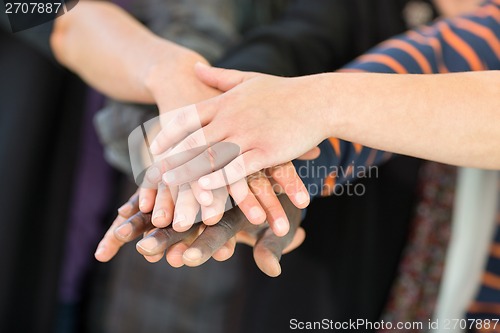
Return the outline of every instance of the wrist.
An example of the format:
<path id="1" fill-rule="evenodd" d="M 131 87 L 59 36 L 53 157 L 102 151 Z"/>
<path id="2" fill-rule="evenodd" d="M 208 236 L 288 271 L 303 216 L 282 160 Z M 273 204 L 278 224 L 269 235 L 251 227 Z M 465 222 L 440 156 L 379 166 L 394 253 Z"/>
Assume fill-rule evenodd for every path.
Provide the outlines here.
<path id="1" fill-rule="evenodd" d="M 353 110 L 356 103 L 356 99 L 362 98 L 359 87 L 363 79 L 360 74 L 330 73 L 319 75 L 319 91 L 322 97 L 319 99 L 323 102 L 318 108 L 324 125 L 322 128 L 325 138 L 331 137 L 342 138 L 344 134 L 348 130 L 350 119 L 350 114 L 345 110 Z"/>
<path id="2" fill-rule="evenodd" d="M 150 47 L 150 61 L 141 72 L 141 76 L 140 80 L 143 84 L 146 93 L 150 95 L 153 100 L 157 102 L 164 95 L 165 85 L 172 80 L 172 73 L 176 72 L 178 73 L 184 70 L 194 71 L 194 65 L 198 62 L 208 63 L 205 58 L 196 52 L 176 44 L 160 38 L 158 38 Z"/>
<path id="3" fill-rule="evenodd" d="M 339 101 L 339 96 L 342 84 L 337 81 L 336 73 L 324 73 L 303 77 L 303 91 L 311 98 L 307 98 L 309 114 L 314 122 L 314 126 L 317 130 L 320 137 L 323 139 L 336 136 L 337 129 L 339 126 L 339 109 L 338 105 Z"/>

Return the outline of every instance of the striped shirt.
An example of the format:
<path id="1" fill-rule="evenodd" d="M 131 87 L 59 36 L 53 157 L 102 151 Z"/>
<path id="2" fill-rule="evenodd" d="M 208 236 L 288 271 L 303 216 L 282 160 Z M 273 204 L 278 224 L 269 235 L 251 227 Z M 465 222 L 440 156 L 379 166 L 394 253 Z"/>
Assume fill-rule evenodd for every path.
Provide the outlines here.
<path id="1" fill-rule="evenodd" d="M 405 33 L 380 44 L 342 69 L 341 72 L 366 72 L 412 74 L 429 74 L 500 69 L 500 0 L 485 1 L 474 13 L 454 18 L 438 20 L 431 25 Z M 382 163 L 389 158 L 392 154 L 334 138 L 330 138 L 320 144 L 321 154 L 319 158 L 313 161 L 294 161 L 297 170 L 310 192 L 311 196 L 339 194 L 337 187 L 358 178 L 370 176 L 370 167 Z M 469 308 L 468 318 L 493 319 L 500 319 L 500 212 L 497 216 L 497 229 L 491 246 L 490 255 L 476 299 Z M 479 331 L 500 331 L 500 323 L 495 330 L 485 328 Z M 307 170 L 310 174 L 305 176 L 303 170 Z M 315 191 L 318 187 L 322 191 Z"/>
<path id="2" fill-rule="evenodd" d="M 339 72 L 365 72 L 411 74 L 429 74 L 500 69 L 500 0 L 488 0 L 474 13 L 450 19 L 442 19 L 429 26 L 403 34 L 382 43 L 343 68 Z M 319 158 L 313 161 L 293 161 L 296 168 L 312 196 L 325 196 L 334 194 L 336 185 L 344 184 L 356 178 L 368 176 L 369 166 L 380 164 L 389 158 L 392 154 L 334 138 L 330 138 L 320 143 L 321 153 Z"/>

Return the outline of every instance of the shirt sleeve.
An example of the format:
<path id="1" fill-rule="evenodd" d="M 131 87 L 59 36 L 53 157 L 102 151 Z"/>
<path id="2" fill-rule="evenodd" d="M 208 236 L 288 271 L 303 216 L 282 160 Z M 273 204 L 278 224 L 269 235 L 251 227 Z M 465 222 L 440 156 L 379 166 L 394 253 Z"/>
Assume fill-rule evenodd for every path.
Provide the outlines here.
<path id="1" fill-rule="evenodd" d="M 433 24 L 398 36 L 382 43 L 344 67 L 340 72 L 365 72 L 411 74 L 429 74 L 470 71 L 493 70 L 500 70 L 500 0 L 486 1 L 475 13 L 455 18 L 437 21 Z M 389 159 L 391 154 L 334 138 L 330 138 L 320 144 L 321 154 L 315 161 L 294 161 L 295 168 L 312 196 L 325 196 L 334 194 L 337 186 L 358 178 L 368 177 L 376 171 L 373 167 Z"/>
<path id="2" fill-rule="evenodd" d="M 0 29 L 8 33 L 12 34 L 16 37 L 33 47 L 37 50 L 41 52 L 46 56 L 55 61 L 55 58 L 51 49 L 50 44 L 50 37 L 52 32 L 53 26 L 53 21 L 51 21 L 38 25 L 26 30 L 19 31 L 14 33 L 11 28 L 9 19 L 6 13 L 5 3 L 2 1 L 0 1 Z"/>

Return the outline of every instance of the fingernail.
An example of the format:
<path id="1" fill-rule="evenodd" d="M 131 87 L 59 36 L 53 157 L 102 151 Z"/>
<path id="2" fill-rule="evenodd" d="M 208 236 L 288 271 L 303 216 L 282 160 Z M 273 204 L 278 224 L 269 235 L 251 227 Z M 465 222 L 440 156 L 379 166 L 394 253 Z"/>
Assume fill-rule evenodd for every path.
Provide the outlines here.
<path id="1" fill-rule="evenodd" d="M 166 215 L 164 210 L 156 210 L 154 214 L 152 219 L 155 220 L 159 218 L 164 218 Z"/>
<path id="2" fill-rule="evenodd" d="M 150 237 L 146 238 L 137 243 L 137 245 L 146 251 L 149 252 L 153 251 L 158 245 L 157 239 L 153 237 Z"/>
<path id="3" fill-rule="evenodd" d="M 133 205 L 131 203 L 127 202 L 119 208 L 118 207 L 118 211 L 119 215 L 126 215 L 130 214 L 131 210 L 133 209 Z"/>
<path id="4" fill-rule="evenodd" d="M 176 223 L 176 224 L 181 222 L 185 220 L 186 219 L 185 215 L 181 214 L 176 214 L 174 218 L 174 223 Z"/>
<path id="5" fill-rule="evenodd" d="M 212 202 L 212 196 L 207 192 L 202 192 L 200 195 L 200 200 L 203 205 L 210 205 Z"/>
<path id="6" fill-rule="evenodd" d="M 213 208 L 207 208 L 205 211 L 205 216 L 206 214 L 205 218 L 211 218 L 215 216 L 216 216 L 216 210 Z"/>
<path id="7" fill-rule="evenodd" d="M 159 143 L 158 145 L 157 141 L 153 141 L 151 145 L 150 146 L 150 150 L 152 154 L 156 154 L 155 155 L 160 153 L 161 152 L 160 150 Z"/>
<path id="8" fill-rule="evenodd" d="M 151 182 L 157 182 L 160 180 L 161 174 L 159 168 L 155 167 L 153 167 L 149 169 L 147 173 L 148 179 Z"/>
<path id="9" fill-rule="evenodd" d="M 253 220 L 257 220 L 261 218 L 264 214 L 264 213 L 261 209 L 257 207 L 252 207 L 249 212 L 250 216 Z"/>
<path id="10" fill-rule="evenodd" d="M 197 261 L 201 259 L 202 258 L 202 254 L 200 250 L 196 248 L 190 248 L 185 251 L 183 257 L 189 261 Z"/>
<path id="11" fill-rule="evenodd" d="M 288 231 L 288 224 L 284 218 L 278 218 L 274 223 L 274 228 L 278 235 L 285 235 Z"/>
<path id="12" fill-rule="evenodd" d="M 188 230 L 189 229 L 190 229 L 193 224 L 187 221 L 183 221 L 179 223 L 178 222 L 178 226 L 184 231 Z"/>
<path id="13" fill-rule="evenodd" d="M 144 198 L 143 200 L 142 198 L 139 204 L 140 209 L 143 210 L 145 207 L 147 203 L 147 200 Z"/>
<path id="14" fill-rule="evenodd" d="M 208 177 L 203 177 L 199 179 L 199 182 L 200 186 L 205 187 L 207 187 L 210 183 L 210 178 Z"/>
<path id="15" fill-rule="evenodd" d="M 297 203 L 302 205 L 302 204 L 306 203 L 309 199 L 309 197 L 306 193 L 302 192 L 300 192 L 296 194 L 295 199 Z"/>
<path id="16" fill-rule="evenodd" d="M 95 252 L 95 256 L 99 256 L 100 255 L 105 251 L 105 247 L 104 246 L 99 246 L 96 250 Z"/>
<path id="17" fill-rule="evenodd" d="M 176 214 L 173 221 L 173 225 L 175 228 L 173 229 L 183 229 L 186 227 L 187 223 L 185 215 L 181 214 Z"/>
<path id="18" fill-rule="evenodd" d="M 165 183 L 169 184 L 175 181 L 175 174 L 174 176 L 173 172 L 168 172 L 164 174 L 163 179 Z"/>
<path id="19" fill-rule="evenodd" d="M 269 275 L 272 277 L 276 277 L 280 275 L 281 273 L 281 267 L 277 258 L 271 265 L 271 271 Z"/>
<path id="20" fill-rule="evenodd" d="M 131 224 L 129 222 L 118 227 L 115 232 L 116 232 L 120 237 L 125 238 L 129 237 L 132 233 L 133 232 L 133 228 Z"/>

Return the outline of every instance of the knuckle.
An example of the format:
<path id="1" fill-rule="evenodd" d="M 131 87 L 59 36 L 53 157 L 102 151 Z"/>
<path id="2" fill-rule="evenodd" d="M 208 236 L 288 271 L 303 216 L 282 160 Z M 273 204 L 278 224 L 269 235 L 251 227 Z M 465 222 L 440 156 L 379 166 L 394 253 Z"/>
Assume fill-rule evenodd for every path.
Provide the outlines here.
<path id="1" fill-rule="evenodd" d="M 161 228 L 156 232 L 155 237 L 156 238 L 161 241 L 167 242 L 173 239 L 174 239 L 175 233 L 173 229 L 171 228 Z"/>
<path id="2" fill-rule="evenodd" d="M 235 160 L 235 161 L 231 166 L 231 168 L 235 175 L 240 177 L 244 175 L 245 175 L 245 167 L 242 161 L 240 160 Z"/>
<path id="3" fill-rule="evenodd" d="M 250 187 L 252 191 L 255 195 L 260 197 L 264 195 L 264 196 L 268 195 L 273 192 L 272 191 L 272 187 L 268 179 L 263 177 L 261 178 L 257 178 L 253 180 L 249 184 Z"/>
<path id="4" fill-rule="evenodd" d="M 139 194 L 137 193 L 135 194 L 131 197 L 130 198 L 128 202 L 132 205 L 134 206 L 138 204 L 139 198 Z"/>
<path id="5" fill-rule="evenodd" d="M 185 181 L 188 179 L 192 178 L 195 173 L 192 169 L 192 165 L 189 163 L 186 164 L 176 172 L 176 177 L 181 181 Z M 191 187 L 184 187 L 180 190 L 184 191 L 191 190 Z"/>
<path id="6" fill-rule="evenodd" d="M 210 147 L 204 152 L 204 157 L 210 166 L 213 171 L 216 164 L 217 164 L 218 154 L 215 149 L 214 149 Z"/>
<path id="7" fill-rule="evenodd" d="M 271 221 L 272 220 L 276 220 L 277 219 L 284 214 L 280 206 L 278 205 L 272 204 L 268 206 L 267 205 L 268 218 L 268 220 L 270 216 Z"/>
<path id="8" fill-rule="evenodd" d="M 166 132 L 167 131 L 161 130 L 155 138 L 154 141 L 158 144 L 161 149 L 164 149 L 166 144 L 169 140 L 169 138 Z"/>
<path id="9" fill-rule="evenodd" d="M 226 219 L 222 219 L 217 225 L 217 228 L 221 230 L 226 238 L 226 240 L 227 240 L 232 237 L 235 233 L 235 228 L 233 224 L 231 223 Z"/>
<path id="10" fill-rule="evenodd" d="M 191 135 L 186 138 L 183 144 L 183 150 L 185 151 L 199 147 L 200 147 L 200 143 L 198 139 L 195 135 Z"/>
<path id="11" fill-rule="evenodd" d="M 137 218 L 137 222 L 141 224 L 139 225 L 143 228 L 149 224 L 151 223 L 151 219 L 152 215 L 151 213 L 146 213 L 138 212 L 140 213 L 136 214 Z"/>

